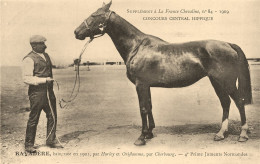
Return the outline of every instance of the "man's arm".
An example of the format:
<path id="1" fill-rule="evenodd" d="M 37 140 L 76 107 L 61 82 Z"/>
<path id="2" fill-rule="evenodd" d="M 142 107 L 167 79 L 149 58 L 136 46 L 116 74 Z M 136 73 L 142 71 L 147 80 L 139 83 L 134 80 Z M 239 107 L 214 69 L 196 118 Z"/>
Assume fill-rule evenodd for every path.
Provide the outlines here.
<path id="1" fill-rule="evenodd" d="M 34 64 L 33 60 L 30 58 L 28 57 L 24 59 L 22 63 L 23 63 L 23 79 L 24 83 L 28 84 L 29 85 L 37 85 L 46 83 L 47 79 L 48 78 L 42 78 L 35 76 L 33 76 Z"/>

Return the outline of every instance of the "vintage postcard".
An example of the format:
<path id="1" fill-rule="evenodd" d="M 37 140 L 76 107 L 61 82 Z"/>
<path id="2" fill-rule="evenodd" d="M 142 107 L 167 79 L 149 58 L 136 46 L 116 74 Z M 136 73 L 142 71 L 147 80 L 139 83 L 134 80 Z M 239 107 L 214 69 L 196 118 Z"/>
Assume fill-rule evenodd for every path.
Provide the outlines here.
<path id="1" fill-rule="evenodd" d="M 73 0 L 1 0 L 1 163 L 152 163 L 259 163 L 260 129 L 259 125 L 260 87 L 260 57 L 259 52 L 260 38 L 260 2 L 256 0 L 170 0 Z"/>

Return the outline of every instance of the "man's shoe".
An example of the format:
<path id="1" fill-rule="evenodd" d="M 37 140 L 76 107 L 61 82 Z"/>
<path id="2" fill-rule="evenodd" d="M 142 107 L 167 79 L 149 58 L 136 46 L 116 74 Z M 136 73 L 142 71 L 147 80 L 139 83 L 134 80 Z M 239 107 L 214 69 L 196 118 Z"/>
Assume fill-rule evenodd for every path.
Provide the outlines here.
<path id="1" fill-rule="evenodd" d="M 47 146 L 51 148 L 63 148 L 63 147 L 59 142 L 55 142 L 53 143 L 46 143 Z"/>
<path id="2" fill-rule="evenodd" d="M 30 146 L 29 147 L 25 147 L 25 151 L 29 153 L 36 153 L 36 149 L 34 147 Z"/>

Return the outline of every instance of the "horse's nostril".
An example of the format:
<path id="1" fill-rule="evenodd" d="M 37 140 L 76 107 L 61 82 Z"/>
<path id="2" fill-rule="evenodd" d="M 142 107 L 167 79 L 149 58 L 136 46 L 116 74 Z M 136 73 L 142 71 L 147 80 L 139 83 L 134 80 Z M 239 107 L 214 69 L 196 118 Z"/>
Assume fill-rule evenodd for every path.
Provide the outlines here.
<path id="1" fill-rule="evenodd" d="M 75 35 L 77 35 L 76 29 L 74 32 Z"/>

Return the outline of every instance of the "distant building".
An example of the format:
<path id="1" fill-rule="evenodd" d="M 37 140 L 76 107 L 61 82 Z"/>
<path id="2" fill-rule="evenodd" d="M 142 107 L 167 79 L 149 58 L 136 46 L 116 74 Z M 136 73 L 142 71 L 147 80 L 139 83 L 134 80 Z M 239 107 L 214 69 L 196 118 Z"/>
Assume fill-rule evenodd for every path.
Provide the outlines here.
<path id="1" fill-rule="evenodd" d="M 121 62 L 108 61 L 103 64 L 105 65 L 124 65 L 124 62 L 119 61 Z"/>
<path id="2" fill-rule="evenodd" d="M 123 65 L 126 64 L 122 61 L 109 61 L 99 62 L 95 62 L 85 61 L 87 62 L 83 62 L 84 67 L 85 66 L 90 65 Z"/>

